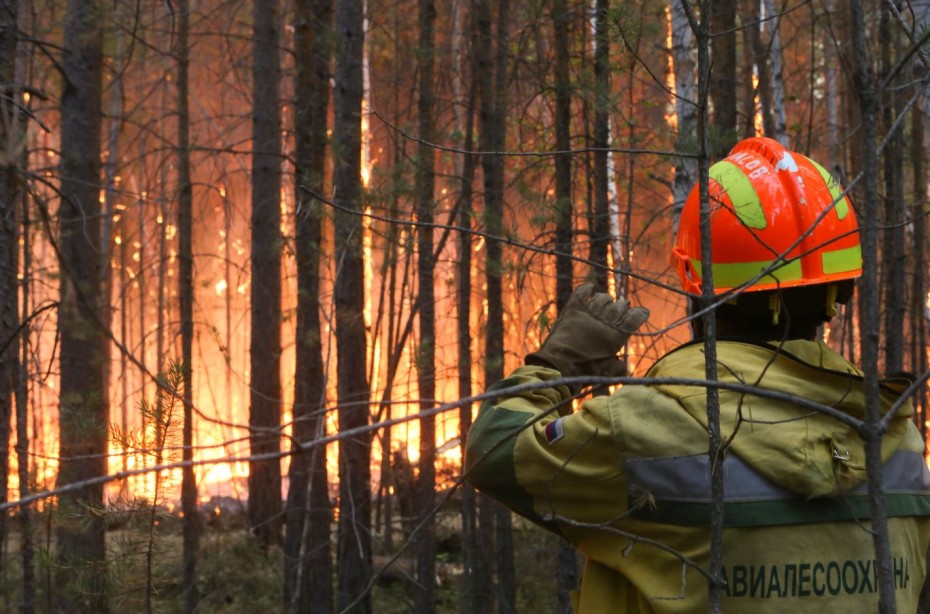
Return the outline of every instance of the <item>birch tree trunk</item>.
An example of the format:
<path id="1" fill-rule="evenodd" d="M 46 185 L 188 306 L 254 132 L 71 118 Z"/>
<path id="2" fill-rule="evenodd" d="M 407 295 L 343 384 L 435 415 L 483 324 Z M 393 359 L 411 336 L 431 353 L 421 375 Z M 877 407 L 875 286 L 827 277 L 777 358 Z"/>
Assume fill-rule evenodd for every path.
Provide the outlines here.
<path id="1" fill-rule="evenodd" d="M 594 116 L 593 135 L 594 139 L 593 170 L 594 215 L 591 227 L 591 251 L 590 258 L 594 267 L 594 280 L 599 291 L 607 292 L 608 286 L 608 253 L 612 236 L 619 242 L 619 213 L 610 211 L 610 184 L 612 175 L 609 162 L 612 154 L 606 150 L 610 147 L 610 130 L 609 99 L 610 85 L 609 30 L 608 26 L 610 5 L 609 0 L 594 0 Z M 614 267 L 619 266 L 620 249 L 614 252 Z"/>
<path id="2" fill-rule="evenodd" d="M 104 387 L 104 344 L 99 261 L 100 242 L 101 136 L 101 99 L 103 54 L 102 7 L 95 2 L 69 1 L 66 8 L 62 65 L 64 88 L 61 99 L 61 172 L 59 222 L 61 267 L 59 320 L 60 338 L 60 462 L 58 482 L 59 486 L 107 474 L 108 395 Z M 60 496 L 58 515 L 58 576 L 55 608 L 67 611 L 87 610 L 106 611 L 107 603 L 103 486 L 99 484 Z"/>
<path id="3" fill-rule="evenodd" d="M 364 317 L 364 259 L 362 239 L 361 124 L 363 89 L 362 67 L 364 38 L 362 0 L 337 0 L 335 6 L 336 60 L 334 102 L 333 154 L 334 176 L 333 182 L 334 226 L 337 268 L 334 287 L 336 316 L 337 388 L 340 430 L 344 431 L 368 425 L 370 395 L 366 374 L 366 335 Z M 371 548 L 370 525 L 371 506 L 370 479 L 370 435 L 364 434 L 339 440 L 339 506 L 337 571 L 338 575 L 337 606 L 340 611 L 363 614 L 371 611 L 370 596 L 366 593 L 371 575 Z"/>
<path id="4" fill-rule="evenodd" d="M 767 31 L 771 32 L 767 46 L 768 52 L 768 59 L 771 63 L 771 69 L 766 71 L 770 82 L 768 86 L 771 95 L 772 133 L 766 130 L 766 134 L 787 147 L 789 145 L 788 141 L 784 84 L 782 72 L 782 48 L 778 28 L 781 19 L 775 17 L 775 11 L 772 0 L 761 0 L 764 8 L 764 17 L 769 21 L 764 21 L 760 24 L 763 34 Z"/>
<path id="5" fill-rule="evenodd" d="M 297 54 L 295 85 L 295 204 L 295 253 L 297 264 L 297 318 L 295 351 L 294 430 L 294 446 L 325 436 L 325 408 L 326 390 L 320 312 L 320 276 L 324 181 L 326 155 L 332 25 L 332 0 L 298 0 L 295 11 L 295 42 Z M 328 489 L 327 448 L 323 445 L 292 454 L 289 472 L 289 487 L 286 510 L 285 571 L 284 605 L 289 613 L 306 612 L 311 607 L 322 613 L 333 612 L 333 598 L 330 524 L 332 520 Z"/>
<path id="6" fill-rule="evenodd" d="M 688 153 L 697 151 L 698 95 L 695 73 L 695 48 L 694 39 L 683 4 L 680 0 L 669 0 L 671 28 L 671 52 L 675 81 L 675 96 L 674 103 L 678 129 L 676 141 L 676 150 L 683 153 Z M 697 160 L 689 157 L 680 157 L 675 160 L 675 172 L 672 190 L 673 194 L 673 230 L 677 232 L 678 222 L 687 197 L 697 180 Z"/>

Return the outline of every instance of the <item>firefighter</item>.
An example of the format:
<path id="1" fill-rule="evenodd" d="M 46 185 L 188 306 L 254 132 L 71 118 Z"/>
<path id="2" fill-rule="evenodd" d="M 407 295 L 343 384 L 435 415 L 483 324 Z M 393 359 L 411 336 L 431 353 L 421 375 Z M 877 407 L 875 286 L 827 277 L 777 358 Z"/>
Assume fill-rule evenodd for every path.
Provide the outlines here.
<path id="1" fill-rule="evenodd" d="M 855 212 L 843 190 L 820 165 L 768 138 L 742 140 L 710 173 L 714 305 L 701 303 L 699 200 L 696 187 L 684 206 L 672 259 L 694 309 L 715 308 L 719 337 L 716 347 L 720 399 L 720 423 L 727 450 L 716 460 L 724 472 L 723 610 L 729 613 L 875 612 L 878 601 L 878 574 L 870 525 L 864 446 L 851 419 L 864 420 L 866 400 L 862 372 L 819 339 L 818 329 L 836 315 L 836 305 L 850 300 L 855 278 L 861 275 L 861 253 Z M 502 395 L 483 405 L 467 441 L 466 474 L 468 482 L 519 514 L 569 540 L 585 557 L 582 581 L 573 598 L 576 612 L 707 612 L 711 509 L 706 387 L 681 381 L 706 379 L 701 326 L 695 326 L 695 340 L 666 354 L 646 373 L 650 385 L 626 385 L 611 395 L 590 398 L 572 412 L 573 388 L 558 382 L 562 377 L 623 374 L 624 366 L 616 354 L 648 317 L 646 311 L 583 285 L 573 294 L 541 347 L 508 377 L 494 386 Z M 882 414 L 899 405 L 883 437 L 882 461 L 895 594 L 899 612 L 915 612 L 926 569 L 925 557 L 930 539 L 930 481 L 912 405 L 900 397 L 908 382 L 882 381 L 879 398 Z M 530 383 L 520 394 L 502 390 Z"/>

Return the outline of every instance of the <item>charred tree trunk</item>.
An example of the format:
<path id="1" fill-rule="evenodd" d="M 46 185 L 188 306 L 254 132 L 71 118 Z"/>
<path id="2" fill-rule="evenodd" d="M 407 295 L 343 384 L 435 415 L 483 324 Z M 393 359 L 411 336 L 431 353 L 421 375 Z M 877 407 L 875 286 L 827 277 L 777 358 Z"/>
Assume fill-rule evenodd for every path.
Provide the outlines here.
<path id="1" fill-rule="evenodd" d="M 433 248 L 433 216 L 435 180 L 434 135 L 434 72 L 436 8 L 434 0 L 419 0 L 419 84 L 418 115 L 420 139 L 417 150 L 416 184 L 418 291 L 420 340 L 416 359 L 421 412 L 435 406 L 435 308 L 434 285 L 435 263 Z M 418 587 L 415 600 L 415 613 L 426 614 L 435 612 L 436 545 L 434 516 L 436 443 L 435 438 L 435 416 L 425 416 L 420 418 L 418 493 L 417 502 L 421 515 L 416 538 L 416 576 Z"/>
<path id="2" fill-rule="evenodd" d="M 325 436 L 325 402 L 326 394 L 320 314 L 320 264 L 323 206 L 320 198 L 324 191 L 332 27 L 332 0 L 299 0 L 296 8 L 295 33 L 297 54 L 295 91 L 296 165 L 296 227 L 297 293 L 296 372 L 294 398 L 294 443 L 298 445 Z M 312 605 L 315 611 L 326 613 L 333 611 L 332 567 L 330 526 L 333 518 L 329 500 L 325 444 L 297 452 L 291 458 L 286 516 L 285 565 L 285 604 L 288 612 L 307 612 Z"/>
<path id="3" fill-rule="evenodd" d="M 280 368 L 281 261 L 280 202 L 281 180 L 281 116 L 278 90 L 280 85 L 279 32 L 279 3 L 275 0 L 255 0 L 254 5 L 253 128 L 252 176 L 251 323 L 250 365 L 251 369 L 249 426 L 251 455 L 273 454 L 280 451 L 281 393 Z M 250 461 L 248 510 L 250 529 L 260 544 L 266 547 L 281 542 L 281 475 L 279 458 Z"/>
<path id="4" fill-rule="evenodd" d="M 60 464 L 58 482 L 61 486 L 106 474 L 108 411 L 103 359 L 106 340 L 101 327 L 103 309 L 99 267 L 101 163 L 102 9 L 96 2 L 68 1 L 66 12 L 62 65 L 64 86 L 61 101 L 61 172 L 59 222 L 61 267 L 59 320 L 60 340 Z M 61 495 L 59 499 L 58 558 L 60 566 L 56 608 L 64 611 L 107 610 L 105 544 L 102 483 Z"/>
<path id="5" fill-rule="evenodd" d="M 199 598 L 196 572 L 199 542 L 199 516 L 197 508 L 197 489 L 193 467 L 193 397 L 192 372 L 194 325 L 193 320 L 193 299 L 194 291 L 193 268 L 193 194 L 190 169 L 189 54 L 188 34 L 190 9 L 188 0 L 180 0 L 178 7 L 179 24 L 177 45 L 178 73 L 178 257 L 179 268 L 178 289 L 180 314 L 183 376 L 183 406 L 182 459 L 185 463 L 182 473 L 182 509 L 184 513 L 183 531 L 182 584 L 185 612 L 195 612 Z"/>
<path id="6" fill-rule="evenodd" d="M 363 32 L 363 0 L 337 0 L 335 8 L 336 57 L 334 104 L 335 122 L 333 131 L 334 185 L 333 190 L 335 243 L 337 268 L 334 287 L 336 319 L 339 426 L 341 432 L 368 425 L 370 396 L 366 374 L 366 335 L 364 317 L 364 259 L 362 237 L 361 139 Z M 361 614 L 371 612 L 370 597 L 367 593 L 371 572 L 370 512 L 371 508 L 369 452 L 371 436 L 366 433 L 340 438 L 339 447 L 338 601 L 338 610 Z"/>
<path id="7" fill-rule="evenodd" d="M 710 80 L 710 98 L 713 102 L 713 121 L 716 131 L 713 136 L 711 156 L 715 159 L 723 158 L 735 143 L 737 132 L 737 99 L 736 94 L 738 90 L 736 51 L 736 0 L 716 0 L 710 3 L 710 22 L 712 30 L 711 53 L 713 64 Z"/>

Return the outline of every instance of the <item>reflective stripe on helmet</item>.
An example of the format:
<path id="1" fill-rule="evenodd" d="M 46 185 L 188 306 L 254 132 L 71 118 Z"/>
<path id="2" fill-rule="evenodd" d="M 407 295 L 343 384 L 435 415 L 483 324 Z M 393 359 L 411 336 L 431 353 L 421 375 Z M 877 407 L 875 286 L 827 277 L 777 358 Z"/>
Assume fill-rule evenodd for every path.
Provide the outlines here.
<path id="1" fill-rule="evenodd" d="M 713 280 L 715 288 L 733 288 L 738 287 L 757 277 L 763 270 L 768 272 L 761 278 L 760 283 L 781 282 L 795 281 L 803 278 L 802 269 L 800 260 L 795 259 L 790 262 L 779 264 L 776 260 L 738 263 L 716 263 L 712 265 Z M 701 261 L 691 258 L 691 263 L 697 273 L 701 276 Z"/>
<path id="2" fill-rule="evenodd" d="M 766 217 L 758 195 L 750 180 L 738 166 L 729 161 L 723 160 L 713 165 L 709 170 L 709 177 L 718 183 L 726 192 L 733 206 L 735 212 L 744 225 L 758 230 L 766 228 Z"/>
<path id="3" fill-rule="evenodd" d="M 862 265 L 861 247 L 857 244 L 856 246 L 822 253 L 822 264 L 824 273 L 828 275 L 853 271 L 861 269 Z"/>
<path id="4" fill-rule="evenodd" d="M 827 170 L 814 160 L 809 159 L 812 164 L 823 178 L 833 198 L 836 202 L 834 210 L 840 220 L 845 219 L 849 212 L 848 202 L 845 196 L 842 196 L 843 192 L 842 187 L 838 184 L 833 176 Z"/>

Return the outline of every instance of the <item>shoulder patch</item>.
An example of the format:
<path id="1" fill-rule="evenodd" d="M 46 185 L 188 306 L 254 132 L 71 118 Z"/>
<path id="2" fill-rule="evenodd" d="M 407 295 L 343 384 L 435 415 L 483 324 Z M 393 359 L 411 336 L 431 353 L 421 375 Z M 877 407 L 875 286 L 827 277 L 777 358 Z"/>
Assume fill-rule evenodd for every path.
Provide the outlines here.
<path id="1" fill-rule="evenodd" d="M 561 417 L 546 425 L 545 430 L 545 436 L 548 444 L 551 445 L 564 437 L 564 427 L 562 422 L 565 417 Z"/>

